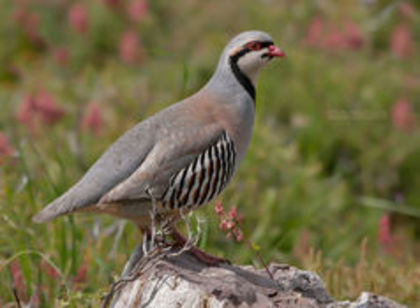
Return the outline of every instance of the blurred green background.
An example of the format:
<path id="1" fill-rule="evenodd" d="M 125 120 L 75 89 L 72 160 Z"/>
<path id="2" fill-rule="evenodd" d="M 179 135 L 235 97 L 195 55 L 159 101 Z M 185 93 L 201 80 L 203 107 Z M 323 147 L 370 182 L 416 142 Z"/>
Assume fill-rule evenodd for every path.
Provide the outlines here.
<path id="1" fill-rule="evenodd" d="M 242 1 L 52 0 L 2 0 L 0 16 L 0 289 L 0 306 L 15 302 L 13 292 L 24 302 L 43 307 L 59 306 L 74 307 L 99 305 L 101 296 L 118 275 L 132 250 L 142 239 L 133 225 L 104 216 L 79 215 L 61 218 L 45 225 L 34 225 L 31 216 L 76 182 L 107 147 L 124 131 L 146 117 L 199 89 L 211 76 L 223 48 L 230 38 L 244 30 L 257 29 L 267 31 L 287 54 L 286 58 L 273 62 L 261 73 L 257 90 L 257 118 L 251 146 L 233 182 L 219 199 L 227 210 L 235 206 L 243 217 L 244 240 L 238 242 L 225 236 L 211 203 L 196 214 L 206 220 L 199 245 L 207 251 L 240 263 L 261 265 L 257 253 L 267 262 L 287 263 L 319 272 L 331 294 L 338 298 L 356 298 L 361 290 L 377 292 L 413 306 L 420 301 L 420 132 L 419 128 L 420 92 L 420 5 L 414 1 L 344 0 L 295 1 L 277 0 Z"/>

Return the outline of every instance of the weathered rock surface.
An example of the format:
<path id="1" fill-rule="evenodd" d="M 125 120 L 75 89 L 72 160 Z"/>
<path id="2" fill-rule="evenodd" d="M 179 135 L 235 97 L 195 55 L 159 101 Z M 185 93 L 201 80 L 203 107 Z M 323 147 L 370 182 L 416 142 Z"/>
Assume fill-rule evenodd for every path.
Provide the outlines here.
<path id="1" fill-rule="evenodd" d="M 272 279 L 265 269 L 255 269 L 250 266 L 243 266 L 223 264 L 209 267 L 187 253 L 176 256 L 162 259 L 155 262 L 146 270 L 131 281 L 125 282 L 119 290 L 114 294 L 111 307 L 116 308 L 128 307 L 132 308 L 149 307 L 157 308 L 186 307 L 220 308 L 237 307 L 310 307 L 341 308 L 376 308 L 383 307 L 398 308 L 404 306 L 384 297 L 365 292 L 354 302 L 348 301 L 337 302 L 329 296 L 321 279 L 315 273 L 298 269 L 292 266 L 281 264 L 270 264 L 269 269 Z M 123 276 L 130 272 L 139 256 L 134 254 L 126 266 Z"/>

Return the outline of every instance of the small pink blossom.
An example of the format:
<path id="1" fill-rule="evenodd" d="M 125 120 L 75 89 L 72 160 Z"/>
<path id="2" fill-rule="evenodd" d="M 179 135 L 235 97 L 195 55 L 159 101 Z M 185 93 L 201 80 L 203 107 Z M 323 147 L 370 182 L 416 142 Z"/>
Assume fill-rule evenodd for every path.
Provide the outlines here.
<path id="1" fill-rule="evenodd" d="M 82 33 L 84 33 L 88 31 L 89 25 L 88 19 L 87 12 L 86 8 L 81 4 L 73 4 L 75 5 L 71 6 L 68 12 L 68 22 L 71 28 L 77 32 Z"/>
<path id="2" fill-rule="evenodd" d="M 223 206 L 221 202 L 216 202 L 214 208 L 215 211 L 218 216 L 224 215 L 224 210 Z"/>
<path id="3" fill-rule="evenodd" d="M 243 233 L 241 229 L 237 227 L 233 229 L 233 233 L 237 242 L 241 242 L 243 239 Z"/>
<path id="4" fill-rule="evenodd" d="M 412 104 L 405 98 L 401 98 L 395 102 L 391 109 L 391 117 L 393 125 L 398 129 L 404 131 L 409 131 L 413 128 L 415 119 L 414 118 L 414 112 Z"/>
<path id="5" fill-rule="evenodd" d="M 393 30 L 391 36 L 391 50 L 394 56 L 402 59 L 410 57 L 413 51 L 413 42 L 411 30 L 407 24 L 398 24 Z"/>
<path id="6" fill-rule="evenodd" d="M 57 63 L 58 64 L 63 67 L 67 65 L 69 58 L 69 53 L 67 48 L 63 47 L 60 47 L 53 50 L 53 57 L 54 59 Z"/>
<path id="7" fill-rule="evenodd" d="M 3 162 L 3 158 L 5 158 L 9 157 L 14 153 L 14 149 L 10 144 L 6 136 L 0 131 L 0 166 Z"/>
<path id="8" fill-rule="evenodd" d="M 228 213 L 228 214 L 231 219 L 235 219 L 236 218 L 238 213 L 237 212 L 237 208 L 235 207 L 231 207 Z"/>
<path id="9" fill-rule="evenodd" d="M 219 224 L 219 228 L 223 231 L 227 231 L 228 229 L 228 221 L 226 219 L 222 219 Z"/>
<path id="10" fill-rule="evenodd" d="M 229 239 L 233 238 L 239 242 L 243 240 L 243 232 L 240 225 L 243 218 L 242 214 L 239 214 L 236 207 L 231 207 L 226 215 L 224 208 L 221 202 L 216 202 L 214 209 L 219 219 L 219 228 L 226 233 L 226 237 Z"/>
<path id="11" fill-rule="evenodd" d="M 139 49 L 139 41 L 136 32 L 132 30 L 127 31 L 122 34 L 119 45 L 119 54 L 120 58 L 124 63 L 128 64 L 132 64 L 138 61 L 140 56 Z"/>
<path id="12" fill-rule="evenodd" d="M 148 11 L 148 2 L 145 0 L 131 0 L 128 4 L 127 8 L 127 12 L 132 21 L 137 22 L 141 21 Z"/>
<path id="13" fill-rule="evenodd" d="M 82 130 L 94 133 L 95 135 L 99 135 L 102 129 L 103 125 L 103 120 L 100 108 L 98 103 L 92 101 L 92 102 L 89 103 L 87 107 L 84 115 L 81 122 L 81 126 Z"/>
<path id="14" fill-rule="evenodd" d="M 234 228 L 235 224 L 235 222 L 231 220 L 228 220 L 226 224 L 227 229 L 230 230 Z"/>

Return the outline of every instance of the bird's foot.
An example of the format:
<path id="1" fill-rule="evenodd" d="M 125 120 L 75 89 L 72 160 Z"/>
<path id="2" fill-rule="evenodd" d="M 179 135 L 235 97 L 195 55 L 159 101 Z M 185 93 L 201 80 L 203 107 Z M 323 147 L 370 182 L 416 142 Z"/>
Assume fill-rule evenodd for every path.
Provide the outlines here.
<path id="1" fill-rule="evenodd" d="M 221 263 L 225 263 L 230 264 L 230 261 L 224 258 L 214 256 L 207 253 L 200 249 L 194 245 L 189 244 L 188 240 L 180 233 L 174 228 L 171 231 L 171 235 L 174 241 L 173 245 L 174 247 L 178 247 L 182 249 L 187 246 L 192 245 L 186 250 L 200 261 L 208 265 L 213 266 L 217 265 Z"/>

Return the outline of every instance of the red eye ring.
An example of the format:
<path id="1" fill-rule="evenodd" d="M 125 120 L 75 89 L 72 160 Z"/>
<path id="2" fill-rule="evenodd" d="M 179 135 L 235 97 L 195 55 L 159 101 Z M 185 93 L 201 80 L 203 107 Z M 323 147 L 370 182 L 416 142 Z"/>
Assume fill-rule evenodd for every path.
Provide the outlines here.
<path id="1" fill-rule="evenodd" d="M 262 46 L 260 42 L 256 41 L 253 41 L 248 43 L 244 46 L 247 48 L 251 50 L 256 51 L 261 50 Z"/>

